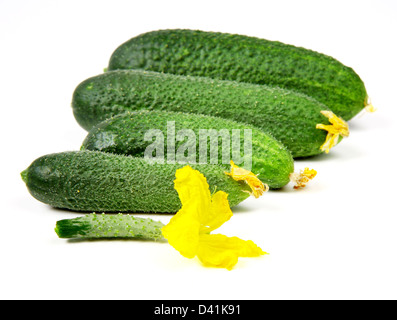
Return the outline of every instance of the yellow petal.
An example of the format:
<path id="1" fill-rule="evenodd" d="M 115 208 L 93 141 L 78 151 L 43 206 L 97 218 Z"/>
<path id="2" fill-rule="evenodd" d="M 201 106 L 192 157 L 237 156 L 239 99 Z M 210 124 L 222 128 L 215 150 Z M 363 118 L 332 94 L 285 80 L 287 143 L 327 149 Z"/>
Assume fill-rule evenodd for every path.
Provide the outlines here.
<path id="1" fill-rule="evenodd" d="M 207 181 L 203 174 L 198 171 L 193 169 L 189 165 L 182 168 L 177 170 L 176 171 L 176 178 L 174 181 L 174 187 L 178 193 L 182 206 L 183 207 L 191 201 L 195 202 L 194 206 L 196 211 L 197 219 L 199 219 L 201 214 L 209 211 L 211 200 L 211 195 Z M 193 206 L 190 204 L 190 211 L 192 210 Z"/>
<path id="2" fill-rule="evenodd" d="M 328 119 L 330 123 L 331 121 L 331 125 L 317 124 L 315 128 L 325 130 L 328 132 L 325 143 L 319 148 L 329 154 L 330 149 L 335 146 L 338 142 L 340 136 L 345 137 L 349 137 L 349 128 L 347 123 L 342 119 L 338 117 L 331 111 L 324 110 L 320 112 Z"/>
<path id="3" fill-rule="evenodd" d="M 170 222 L 162 228 L 162 233 L 164 237 L 168 240 L 168 243 L 181 253 L 184 257 L 188 258 L 192 258 L 196 256 L 199 242 L 199 236 L 200 224 L 198 220 L 195 215 L 189 212 L 189 207 L 183 207 L 175 216 L 171 218 Z"/>
<path id="4" fill-rule="evenodd" d="M 228 194 L 222 191 L 217 191 L 212 197 L 211 202 L 210 209 L 208 213 L 205 217 L 202 217 L 201 224 L 201 233 L 208 233 L 218 228 L 232 217 L 232 212 L 228 200 L 227 201 Z"/>
<path id="5" fill-rule="evenodd" d="M 259 198 L 263 193 L 268 191 L 269 189 L 268 185 L 262 183 L 262 181 L 253 173 L 243 168 L 236 166 L 233 161 L 230 161 L 231 168 L 230 170 L 230 174 L 229 172 L 225 172 L 225 174 L 230 175 L 234 180 L 239 181 L 244 181 L 248 184 L 251 189 L 251 190 L 250 194 L 254 196 L 255 198 Z"/>
<path id="6" fill-rule="evenodd" d="M 211 196 L 208 184 L 205 177 L 199 171 L 192 169 L 189 165 L 177 170 L 175 175 L 174 186 L 182 203 L 182 207 L 170 221 L 162 230 L 163 235 L 173 247 L 186 257 L 191 258 L 195 256 L 197 250 L 199 234 L 201 229 L 201 222 L 205 216 L 209 214 L 211 207 Z"/>
<path id="7" fill-rule="evenodd" d="M 236 237 L 229 237 L 219 234 L 212 235 L 206 234 L 200 236 L 197 255 L 200 260 L 205 266 L 223 268 L 231 270 L 238 261 L 238 257 L 257 257 L 266 253 L 253 242 L 250 240 L 246 241 Z"/>
<path id="8" fill-rule="evenodd" d="M 290 180 L 295 183 L 294 187 L 295 189 L 304 188 L 310 180 L 311 180 L 317 175 L 317 171 L 313 169 L 305 168 L 306 169 L 302 170 L 298 173 L 292 173 L 290 176 Z"/>

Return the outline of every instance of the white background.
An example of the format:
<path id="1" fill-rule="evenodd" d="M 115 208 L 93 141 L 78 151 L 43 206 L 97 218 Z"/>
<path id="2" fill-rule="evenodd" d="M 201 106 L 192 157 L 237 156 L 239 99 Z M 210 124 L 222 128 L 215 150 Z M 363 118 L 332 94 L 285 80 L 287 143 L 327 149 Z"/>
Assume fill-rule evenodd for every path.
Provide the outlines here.
<path id="1" fill-rule="evenodd" d="M 184 1 L 28 1 L 0 0 L 0 65 L 1 143 L 0 298 L 5 299 L 397 299 L 397 271 L 396 165 L 396 63 L 397 1 L 370 1 Z M 373 114 L 362 114 L 350 122 L 351 136 L 327 154 L 296 163 L 297 170 L 308 166 L 318 171 L 318 176 L 305 190 L 294 191 L 290 184 L 281 191 L 271 191 L 258 200 L 249 199 L 239 206 L 231 220 L 219 229 L 220 233 L 252 240 L 271 255 L 258 258 L 241 259 L 233 271 L 202 267 L 197 259 L 187 260 L 166 243 L 127 241 L 71 242 L 57 238 L 54 228 L 56 220 L 80 216 L 76 213 L 52 209 L 31 197 L 18 174 L 34 160 L 44 154 L 78 149 L 86 134 L 75 121 L 70 106 L 72 91 L 84 79 L 102 72 L 113 50 L 124 41 L 143 32 L 167 28 L 188 28 L 244 34 L 306 47 L 332 56 L 354 69 L 361 76 L 378 111 Z M 152 217 L 167 223 L 171 215 L 157 215 Z"/>

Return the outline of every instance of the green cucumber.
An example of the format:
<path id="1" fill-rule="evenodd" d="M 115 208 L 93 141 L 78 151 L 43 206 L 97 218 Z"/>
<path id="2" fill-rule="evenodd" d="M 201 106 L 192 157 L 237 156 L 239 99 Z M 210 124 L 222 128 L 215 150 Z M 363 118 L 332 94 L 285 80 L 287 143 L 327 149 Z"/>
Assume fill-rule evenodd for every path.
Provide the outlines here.
<path id="1" fill-rule="evenodd" d="M 228 80 L 282 87 L 304 93 L 325 104 L 335 113 L 346 120 L 350 119 L 362 110 L 367 104 L 368 96 L 363 82 L 353 69 L 344 65 L 332 57 L 303 48 L 272 41 L 240 35 L 192 30 L 160 30 L 143 34 L 131 39 L 118 47 L 112 55 L 109 64 L 108 70 L 125 69 L 139 69 L 183 75 L 202 76 L 218 79 Z"/>
<path id="2" fill-rule="evenodd" d="M 320 148 L 326 139 L 327 134 L 325 130 L 315 129 L 318 123 L 329 124 L 327 118 L 322 115 L 321 111 L 330 109 L 317 101 L 305 95 L 284 89 L 230 81 L 216 80 L 203 77 L 194 77 L 133 70 L 122 70 L 109 72 L 90 78 L 82 82 L 74 91 L 72 105 L 75 118 L 82 127 L 88 130 L 100 122 L 115 115 L 126 112 L 145 109 L 170 111 L 201 114 L 225 118 L 252 125 L 270 134 L 290 150 L 294 158 L 311 156 L 323 152 Z"/>
<path id="3" fill-rule="evenodd" d="M 42 202 L 57 208 L 89 212 L 131 212 L 160 213 L 175 213 L 180 209 L 181 205 L 178 195 L 174 187 L 175 171 L 185 165 L 179 164 L 160 164 L 148 161 L 144 159 L 92 151 L 73 151 L 46 155 L 35 160 L 21 175 L 33 197 Z M 236 181 L 225 174 L 222 167 L 215 165 L 191 165 L 191 167 L 200 171 L 207 179 L 211 192 L 222 190 L 229 194 L 228 198 L 230 206 L 234 206 L 248 197 L 250 189 L 245 183 Z"/>
<path id="4" fill-rule="evenodd" d="M 244 161 L 244 167 L 258 175 L 262 182 L 266 184 L 271 188 L 280 188 L 290 182 L 290 176 L 294 169 L 294 163 L 290 152 L 280 143 L 269 135 L 256 128 L 233 121 L 220 118 L 201 115 L 160 111 L 137 111 L 137 112 L 122 114 L 108 119 L 94 127 L 83 141 L 82 150 L 88 150 L 130 155 L 143 158 L 148 147 L 153 144 L 152 139 L 145 141 L 145 135 L 150 129 L 161 130 L 161 156 L 170 161 L 178 161 L 174 155 L 179 149 L 179 154 L 184 156 L 179 160 L 195 163 L 208 163 L 223 164 L 228 171 L 231 159 L 238 165 Z M 186 158 L 184 154 L 184 150 L 193 150 L 191 157 Z M 178 134 L 188 134 L 191 138 L 186 140 L 184 136 L 178 137 Z M 233 157 L 233 149 L 238 152 L 237 159 Z M 244 156 L 250 157 L 249 162 L 245 163 Z M 230 146 L 234 140 L 238 143 L 234 147 Z M 223 156 L 221 147 L 227 151 Z M 248 142 L 250 144 L 249 149 L 244 145 Z M 213 135 L 211 139 L 207 136 L 212 132 Z M 205 151 L 200 159 L 200 151 Z M 202 131 L 206 129 L 213 131 Z M 221 137 L 222 141 L 217 142 Z"/>
<path id="5" fill-rule="evenodd" d="M 76 218 L 57 221 L 55 230 L 59 238 L 95 239 L 118 238 L 126 239 L 149 240 L 163 240 L 161 228 L 165 225 L 159 221 L 155 221 L 149 218 L 139 218 L 128 215 L 119 214 L 115 215 L 95 214 L 95 213 Z"/>

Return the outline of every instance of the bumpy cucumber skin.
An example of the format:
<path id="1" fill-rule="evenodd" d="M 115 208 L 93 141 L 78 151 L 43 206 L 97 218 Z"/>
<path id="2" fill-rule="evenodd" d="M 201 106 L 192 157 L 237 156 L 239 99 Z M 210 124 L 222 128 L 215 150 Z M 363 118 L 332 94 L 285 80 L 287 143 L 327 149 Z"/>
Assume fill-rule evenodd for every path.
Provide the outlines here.
<path id="1" fill-rule="evenodd" d="M 161 229 L 165 225 L 159 221 L 155 221 L 149 218 L 141 218 L 120 214 L 115 215 L 95 214 L 95 213 L 76 218 L 61 220 L 57 222 L 55 230 L 59 237 L 60 238 L 98 239 L 115 238 L 131 239 L 152 240 L 163 240 Z"/>
<path id="2" fill-rule="evenodd" d="M 72 105 L 75 118 L 82 127 L 88 130 L 100 122 L 115 115 L 129 111 L 147 109 L 202 114 L 238 121 L 252 125 L 270 134 L 290 150 L 294 158 L 311 156 L 321 153 L 320 146 L 324 143 L 327 133 L 323 130 L 315 129 L 318 123 L 329 124 L 328 120 L 321 114 L 321 110 L 329 110 L 326 106 L 305 95 L 284 89 L 229 81 L 216 80 L 202 77 L 181 76 L 135 70 L 123 70 L 109 72 L 84 80 L 74 91 Z"/>
<path id="3" fill-rule="evenodd" d="M 32 196 L 42 202 L 57 208 L 88 212 L 133 212 L 156 213 L 175 213 L 180 209 L 181 205 L 177 192 L 174 188 L 175 171 L 185 165 L 159 164 L 151 163 L 146 160 L 129 156 L 110 154 L 93 151 L 73 151 L 47 155 L 37 159 L 23 172 L 22 176 Z M 248 191 L 249 187 L 243 183 L 234 181 L 231 177 L 224 174 L 223 168 L 215 165 L 192 165 L 193 168 L 198 170 L 207 178 L 211 192 L 222 190 L 229 194 L 228 198 L 230 206 L 235 206 L 249 196 L 244 190 Z"/>
<path id="4" fill-rule="evenodd" d="M 125 69 L 139 69 L 183 75 L 204 76 L 217 79 L 232 80 L 250 83 L 271 85 L 298 91 L 313 97 L 326 105 L 338 115 L 346 120 L 350 119 L 362 110 L 366 104 L 367 94 L 363 82 L 353 69 L 344 65 L 332 57 L 303 48 L 272 41 L 240 35 L 192 30 L 160 30 L 143 34 L 129 40 L 116 49 L 110 60 L 108 70 Z"/>
<path id="5" fill-rule="evenodd" d="M 158 129 L 163 133 L 165 145 L 164 150 L 164 156 L 167 160 L 167 122 L 175 121 L 175 133 L 182 129 L 192 129 L 196 136 L 195 144 L 196 152 L 195 162 L 199 162 L 199 138 L 201 129 L 228 130 L 232 142 L 232 129 L 240 129 L 240 156 L 244 157 L 244 130 L 249 129 L 252 133 L 252 168 L 247 168 L 256 174 L 259 174 L 259 178 L 272 189 L 281 188 L 290 181 L 289 175 L 294 171 L 294 163 L 290 152 L 280 143 L 269 135 L 254 127 L 221 118 L 192 114 L 157 111 L 138 111 L 133 113 L 129 112 L 108 119 L 94 127 L 83 141 L 82 150 L 88 150 L 131 155 L 137 157 L 143 157 L 146 149 L 153 141 L 144 141 L 144 134 L 150 129 Z M 218 164 L 222 164 L 221 140 L 218 144 Z M 178 150 L 186 141 L 176 141 L 174 150 Z M 207 142 L 207 163 L 210 163 L 210 143 Z M 229 161 L 224 164 L 225 170 L 230 169 Z M 231 153 L 229 159 L 233 159 Z"/>

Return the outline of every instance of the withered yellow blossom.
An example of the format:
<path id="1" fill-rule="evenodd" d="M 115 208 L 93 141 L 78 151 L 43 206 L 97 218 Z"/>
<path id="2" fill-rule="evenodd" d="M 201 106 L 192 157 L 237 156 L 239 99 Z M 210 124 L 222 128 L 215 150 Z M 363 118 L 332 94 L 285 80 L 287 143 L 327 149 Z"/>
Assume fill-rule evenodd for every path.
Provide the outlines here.
<path id="1" fill-rule="evenodd" d="M 266 184 L 262 183 L 262 181 L 253 173 L 252 172 L 245 169 L 237 166 L 233 161 L 229 161 L 231 166 L 230 172 L 225 172 L 225 174 L 230 175 L 234 180 L 239 181 L 244 181 L 248 184 L 251 189 L 251 192 L 248 192 L 256 198 L 259 198 L 263 193 L 268 191 L 270 187 Z"/>
<path id="2" fill-rule="evenodd" d="M 306 169 L 302 170 L 298 173 L 292 173 L 290 176 L 290 180 L 295 183 L 294 188 L 295 189 L 304 188 L 310 180 L 311 180 L 317 175 L 317 171 L 313 169 L 305 168 Z"/>
<path id="3" fill-rule="evenodd" d="M 324 143 L 320 148 L 327 153 L 329 153 L 330 149 L 335 146 L 338 142 L 340 136 L 345 137 L 349 137 L 349 128 L 347 123 L 342 119 L 338 117 L 331 111 L 324 110 L 320 112 L 324 115 L 324 116 L 328 118 L 332 125 L 317 124 L 316 127 L 318 129 L 326 130 L 328 133 L 326 137 L 326 141 Z"/>

